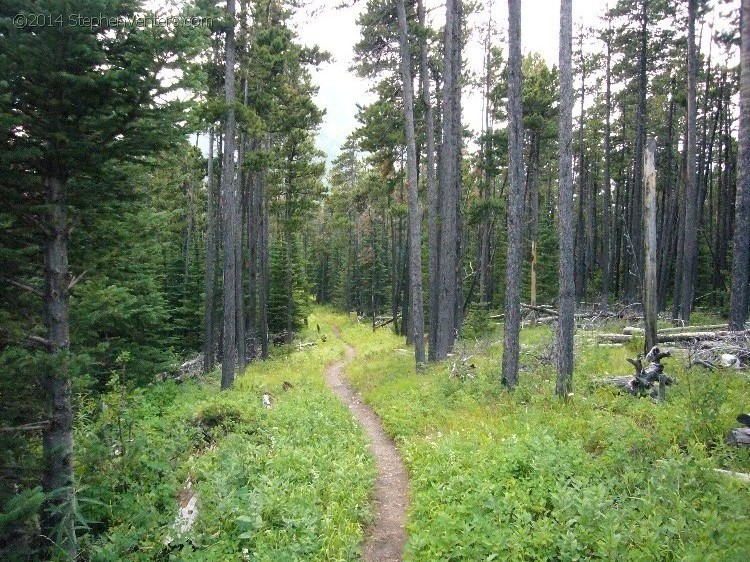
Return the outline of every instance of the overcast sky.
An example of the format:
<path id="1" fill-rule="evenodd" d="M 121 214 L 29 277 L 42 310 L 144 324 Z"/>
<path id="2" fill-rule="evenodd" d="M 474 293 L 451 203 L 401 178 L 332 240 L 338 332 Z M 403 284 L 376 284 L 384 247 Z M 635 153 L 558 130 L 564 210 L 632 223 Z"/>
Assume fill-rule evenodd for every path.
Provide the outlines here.
<path id="1" fill-rule="evenodd" d="M 327 111 L 317 141 L 318 147 L 327 153 L 329 162 L 334 158 L 347 136 L 356 126 L 356 105 L 372 101 L 373 97 L 368 92 L 369 84 L 348 71 L 353 59 L 353 48 L 359 37 L 360 32 L 355 20 L 366 3 L 362 0 L 353 8 L 335 9 L 341 0 L 313 0 L 312 5 L 296 14 L 295 22 L 303 44 L 316 44 L 333 55 L 333 60 L 315 73 L 315 81 L 320 89 L 315 102 Z M 559 15 L 559 0 L 522 1 L 522 49 L 524 54 L 535 51 L 542 55 L 550 66 L 558 63 Z M 601 16 L 615 0 L 573 0 L 574 28 L 581 24 L 585 27 L 599 26 Z M 481 121 L 482 103 L 480 94 L 465 91 L 462 103 L 464 124 L 478 131 Z M 465 49 L 464 59 L 477 73 L 482 71 L 482 38 L 476 30 Z M 492 10 L 494 25 L 500 27 L 503 37 L 507 28 L 507 0 L 493 0 Z M 434 28 L 441 26 L 444 20 L 444 9 L 441 0 L 425 0 Z M 472 27 L 486 20 L 488 8 L 487 4 L 469 21 Z M 734 0 L 733 4 L 739 5 L 739 0 Z M 709 38 L 706 31 L 704 39 Z"/>
<path id="2" fill-rule="evenodd" d="M 348 71 L 353 59 L 353 48 L 361 34 L 355 20 L 365 4 L 362 0 L 353 8 L 336 9 L 337 1 L 320 0 L 298 14 L 295 22 L 303 44 L 316 44 L 333 55 L 333 62 L 324 65 L 315 75 L 315 81 L 320 89 L 315 102 L 327 111 L 317 141 L 319 148 L 326 152 L 330 161 L 336 154 L 348 135 L 356 126 L 356 105 L 374 100 L 368 92 L 369 83 Z M 535 51 L 541 54 L 550 65 L 558 64 L 559 0 L 536 0 L 522 3 L 522 42 L 524 54 Z M 607 5 L 607 0 L 574 1 L 574 22 L 582 22 L 587 26 L 595 25 Z M 464 124 L 478 130 L 481 120 L 481 96 L 465 93 L 463 102 Z M 465 49 L 465 61 L 477 71 L 481 71 L 482 59 L 481 37 L 476 32 Z M 494 0 L 492 10 L 494 25 L 500 27 L 504 37 L 507 26 L 507 0 Z M 435 27 L 442 25 L 445 13 L 442 5 L 426 0 L 427 8 L 437 7 L 429 12 Z M 475 24 L 486 19 L 487 12 L 486 7 L 473 17 Z"/>

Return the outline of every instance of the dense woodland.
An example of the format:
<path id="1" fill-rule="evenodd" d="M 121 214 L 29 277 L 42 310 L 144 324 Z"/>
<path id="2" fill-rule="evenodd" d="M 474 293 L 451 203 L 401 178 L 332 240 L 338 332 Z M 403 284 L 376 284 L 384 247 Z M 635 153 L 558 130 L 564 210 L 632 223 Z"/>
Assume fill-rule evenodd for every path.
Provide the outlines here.
<path id="1" fill-rule="evenodd" d="M 26 560 L 41 556 L 76 557 L 77 542 L 108 533 L 106 524 L 85 525 L 75 495 L 87 478 L 76 473 L 79 427 L 104 413 L 84 406 L 126 389 L 144 388 L 175 373 L 184 360 L 201 354 L 204 373 L 221 367 L 221 389 L 231 388 L 238 373 L 295 341 L 316 304 L 355 314 L 375 330 L 391 330 L 413 347 L 416 370 L 448 358 L 460 342 L 502 318 L 503 353 L 496 383 L 512 391 L 519 382 L 519 331 L 523 317 L 551 307 L 556 311 L 556 392 L 563 400 L 573 389 L 575 311 L 637 311 L 688 324 L 696 309 L 728 319 L 730 330 L 744 330 L 750 296 L 750 47 L 750 6 L 750 1 L 616 0 L 592 29 L 574 26 L 570 0 L 561 0 L 560 59 L 554 66 L 524 47 L 519 15 L 534 3 L 507 0 L 508 21 L 492 21 L 492 3 L 362 0 L 353 72 L 370 81 L 374 102 L 358 106 L 357 125 L 330 166 L 314 142 L 325 111 L 315 104 L 315 73 L 332 55 L 299 40 L 293 15 L 307 7 L 296 0 L 184 1 L 159 8 L 164 13 L 192 18 L 193 25 L 120 25 L 148 8 L 140 0 L 6 0 L 0 8 L 0 455 L 0 552 Z M 649 139 L 655 140 L 655 250 L 648 252 L 644 155 Z M 461 99 L 472 91 L 482 98 L 481 130 L 467 128 Z M 482 44 L 481 73 L 466 64 L 466 44 Z M 43 14 L 50 25 L 15 25 L 17 14 Z M 94 25 L 54 24 L 72 13 L 94 17 Z"/>

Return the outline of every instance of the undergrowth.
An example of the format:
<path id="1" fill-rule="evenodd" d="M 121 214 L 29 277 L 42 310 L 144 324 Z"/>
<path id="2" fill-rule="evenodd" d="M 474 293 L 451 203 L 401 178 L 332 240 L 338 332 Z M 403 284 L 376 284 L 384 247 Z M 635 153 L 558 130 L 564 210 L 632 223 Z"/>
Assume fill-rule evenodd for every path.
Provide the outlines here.
<path id="1" fill-rule="evenodd" d="M 699 560 L 738 561 L 750 559 L 750 488 L 713 471 L 714 467 L 750 471 L 750 455 L 723 445 L 728 430 L 736 425 L 734 415 L 750 408 L 747 376 L 731 371 L 708 372 L 701 368 L 686 369 L 684 357 L 665 359 L 666 371 L 680 383 L 668 389 L 666 404 L 658 404 L 589 385 L 594 377 L 629 373 L 632 369 L 624 357 L 635 355 L 631 349 L 597 347 L 584 333 L 577 337 L 573 395 L 564 403 L 554 397 L 554 362 L 549 360 L 554 333 L 544 326 L 522 330 L 520 386 L 511 394 L 500 386 L 501 339 L 496 333 L 486 353 L 472 357 L 473 378 L 449 377 L 452 359 L 415 374 L 412 351 L 386 330 L 373 331 L 352 321 L 341 320 L 344 338 L 358 349 L 358 361 L 350 366 L 346 375 L 383 419 L 385 426 L 401 447 L 411 478 L 411 503 L 406 560 Z"/>
<path id="2" fill-rule="evenodd" d="M 278 358 L 252 364 L 228 392 L 220 392 L 217 372 L 204 379 L 178 385 L 173 381 L 138 389 L 126 388 L 116 376 L 101 399 L 81 398 L 76 437 L 81 522 L 87 527 L 80 530 L 82 555 L 94 560 L 261 560 L 266 561 L 307 560 L 357 560 L 363 525 L 369 520 L 369 500 L 375 469 L 363 434 L 344 407 L 326 389 L 321 376 L 326 365 L 343 355 L 344 345 L 329 333 L 324 341 L 311 329 L 302 336 L 318 343 L 301 351 L 277 350 Z M 198 518 L 190 532 L 180 536 L 174 527 L 179 495 L 188 480 L 198 497 Z M 272 395 L 271 409 L 261 405 L 264 391 Z M 322 318 L 311 317 L 311 325 L 323 324 L 323 336 L 328 330 Z M 284 391 L 283 382 L 293 385 Z"/>

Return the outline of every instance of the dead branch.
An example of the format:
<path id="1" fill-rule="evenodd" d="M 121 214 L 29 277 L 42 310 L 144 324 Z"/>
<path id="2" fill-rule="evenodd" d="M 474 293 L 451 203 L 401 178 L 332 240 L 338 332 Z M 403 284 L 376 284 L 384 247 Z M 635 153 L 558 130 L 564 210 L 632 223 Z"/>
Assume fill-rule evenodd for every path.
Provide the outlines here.
<path id="1" fill-rule="evenodd" d="M 85 276 L 88 271 L 89 270 L 84 270 L 78 275 L 73 278 L 68 285 L 68 291 L 69 291 Z"/>
<path id="2" fill-rule="evenodd" d="M 42 346 L 46 348 L 52 348 L 53 346 L 51 341 L 43 337 L 35 335 L 26 335 L 26 339 L 32 343 Z"/>
<path id="3" fill-rule="evenodd" d="M 0 427 L 0 432 L 6 432 L 29 431 L 37 431 L 42 430 L 49 426 L 49 420 L 43 420 L 45 421 L 33 422 L 29 423 L 18 426 L 10 427 Z"/>
<path id="4" fill-rule="evenodd" d="M 12 278 L 4 277 L 4 280 L 12 285 L 24 290 L 37 296 L 43 299 L 44 295 L 42 290 Z"/>

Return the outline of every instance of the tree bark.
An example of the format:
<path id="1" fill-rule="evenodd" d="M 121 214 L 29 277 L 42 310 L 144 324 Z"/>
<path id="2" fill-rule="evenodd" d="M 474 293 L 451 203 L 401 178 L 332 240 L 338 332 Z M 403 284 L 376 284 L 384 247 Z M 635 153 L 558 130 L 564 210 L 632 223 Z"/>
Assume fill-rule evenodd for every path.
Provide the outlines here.
<path id="1" fill-rule="evenodd" d="M 611 19 L 609 19 L 606 35 L 606 66 L 605 117 L 605 151 L 603 197 L 603 223 L 604 221 L 602 264 L 602 301 L 605 306 L 609 303 L 610 289 L 610 283 L 612 275 L 611 268 L 612 245 L 611 228 L 612 207 L 611 186 L 611 37 Z"/>
<path id="2" fill-rule="evenodd" d="M 266 200 L 266 189 L 267 177 L 263 170 L 258 176 L 257 193 L 257 201 L 259 222 L 258 226 L 259 230 L 259 270 L 258 291 L 259 321 L 261 344 L 261 357 L 266 360 L 269 356 L 269 341 L 267 307 L 270 284 L 270 255 L 269 221 L 268 208 Z M 270 153 L 270 136 L 266 135 L 264 142 L 264 150 Z"/>
<path id="3" fill-rule="evenodd" d="M 688 51 L 687 144 L 686 189 L 684 201 L 685 206 L 684 223 L 684 260 L 682 270 L 680 316 L 685 322 L 689 322 L 692 308 L 694 272 L 696 264 L 698 245 L 698 189 L 696 171 L 696 121 L 697 115 L 696 92 L 696 57 L 695 34 L 696 0 L 688 0 L 689 19 L 688 24 Z"/>
<path id="4" fill-rule="evenodd" d="M 440 224 L 439 265 L 438 279 L 439 289 L 434 360 L 444 359 L 451 350 L 456 336 L 456 317 L 458 304 L 457 277 L 458 258 L 457 254 L 458 220 L 457 212 L 459 201 L 461 132 L 460 128 L 461 22 L 462 4 L 461 0 L 446 0 L 446 24 L 444 54 L 445 61 L 443 94 L 442 147 L 440 162 L 441 170 L 440 177 L 441 191 L 440 214 L 441 220 Z"/>
<path id="5" fill-rule="evenodd" d="M 748 285 L 750 265 L 750 0 L 741 0 L 741 53 L 739 143 L 735 214 L 733 249 L 732 281 L 730 303 L 730 329 L 736 330 L 743 329 L 748 311 L 748 298 L 750 291 Z"/>
<path id="6" fill-rule="evenodd" d="M 644 241 L 645 246 L 644 281 L 644 291 L 645 353 L 657 345 L 657 319 L 658 303 L 657 280 L 657 264 L 656 249 L 657 243 L 656 222 L 657 204 L 655 158 L 656 143 L 654 138 L 649 138 L 646 144 L 646 148 L 643 155 L 645 178 L 644 184 L 645 188 L 645 217 L 646 235 Z"/>
<path id="7" fill-rule="evenodd" d="M 49 494 L 54 492 L 54 496 L 48 497 L 48 508 L 42 524 L 44 531 L 73 561 L 76 557 L 77 547 L 74 523 L 75 490 L 73 464 L 73 417 L 69 363 L 70 338 L 69 333 L 69 298 L 68 233 L 65 179 L 55 176 L 48 176 L 45 180 L 47 205 L 49 210 L 44 252 L 45 289 L 44 294 L 44 314 L 49 352 L 53 357 L 51 364 L 57 367 L 43 378 L 48 402 L 48 414 L 50 422 L 45 428 L 43 434 L 43 459 L 44 469 L 42 481 L 44 491 Z"/>
<path id="8" fill-rule="evenodd" d="M 633 173 L 631 212 L 632 220 L 630 224 L 630 242 L 632 249 L 632 259 L 636 274 L 635 283 L 629 283 L 629 297 L 636 295 L 635 290 L 642 281 L 643 269 L 642 238 L 643 226 L 641 209 L 642 205 L 643 181 L 643 163 L 642 156 L 646 131 L 647 64 L 648 56 L 648 14 L 649 0 L 642 0 L 640 42 L 638 92 L 638 98 L 636 124 L 635 155 Z"/>
<path id="9" fill-rule="evenodd" d="M 411 72 L 411 60 L 408 36 L 408 28 L 404 0 L 397 0 L 403 93 L 405 113 L 408 190 L 408 203 L 409 215 L 408 230 L 410 253 L 409 265 L 410 287 L 411 323 L 415 349 L 415 359 L 417 367 L 425 363 L 423 297 L 422 288 L 421 237 L 421 210 L 419 204 L 413 102 L 413 82 Z"/>
<path id="10" fill-rule="evenodd" d="M 235 0 L 227 0 L 227 11 L 229 23 L 226 33 L 225 96 L 227 107 L 224 126 L 224 144 L 221 191 L 222 213 L 223 271 L 223 344 L 221 389 L 229 389 L 233 384 L 235 372 L 236 334 L 236 253 L 235 249 L 236 239 L 235 217 L 236 211 L 234 146 L 235 128 L 235 75 L 234 71 L 235 59 Z"/>
<path id="11" fill-rule="evenodd" d="M 216 221 L 214 173 L 214 145 L 215 135 L 213 125 L 209 130 L 209 148 L 207 170 L 208 182 L 207 186 L 206 235 L 205 276 L 204 281 L 205 301 L 204 322 L 204 372 L 208 373 L 213 369 L 215 356 L 215 285 L 216 281 L 215 276 L 216 261 L 218 257 L 216 251 Z"/>
<path id="12" fill-rule="evenodd" d="M 436 178 L 435 133 L 434 112 L 430 92 L 430 79 L 428 67 L 429 54 L 426 43 L 426 14 L 423 0 L 417 0 L 418 19 L 420 26 L 419 46 L 420 50 L 420 75 L 421 91 L 425 114 L 426 150 L 426 168 L 428 199 L 428 262 L 429 327 L 429 360 L 435 360 L 434 353 L 436 349 L 436 341 L 439 303 L 438 299 L 439 291 L 438 283 L 439 259 L 438 247 L 440 238 L 439 227 L 440 199 L 438 193 L 438 184 Z"/>
<path id="13" fill-rule="evenodd" d="M 518 380 L 520 317 L 520 303 L 524 201 L 523 136 L 521 46 L 521 0 L 508 0 L 509 26 L 508 93 L 509 182 L 508 203 L 508 232 L 505 301 L 504 343 L 502 365 L 502 382 L 510 389 L 515 388 Z"/>
<path id="14" fill-rule="evenodd" d="M 558 293 L 557 366 L 556 395 L 565 398 L 572 390 L 573 352 L 574 310 L 574 299 L 575 293 L 573 263 L 573 197 L 572 174 L 572 110 L 573 102 L 572 79 L 572 0 L 561 0 L 560 17 L 560 50 L 559 57 L 560 79 L 560 105 L 558 185 L 558 236 L 560 248 L 559 258 Z"/>

